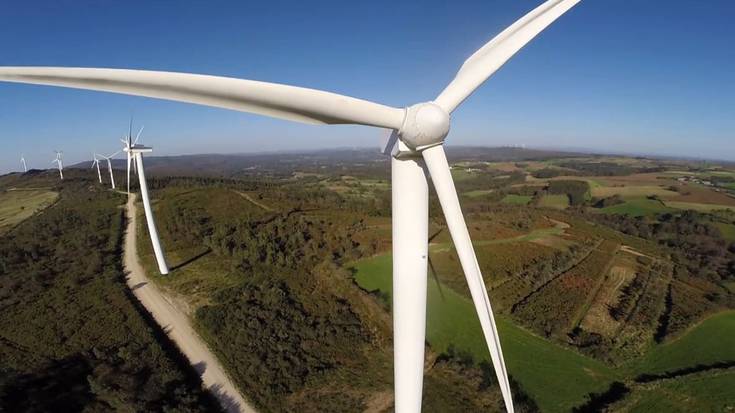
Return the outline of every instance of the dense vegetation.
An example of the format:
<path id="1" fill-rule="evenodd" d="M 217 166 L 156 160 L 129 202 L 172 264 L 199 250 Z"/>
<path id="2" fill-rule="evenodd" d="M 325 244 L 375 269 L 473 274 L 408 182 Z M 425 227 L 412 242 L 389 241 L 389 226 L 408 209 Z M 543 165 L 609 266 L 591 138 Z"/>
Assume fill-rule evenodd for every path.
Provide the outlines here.
<path id="1" fill-rule="evenodd" d="M 392 361 L 390 319 L 385 307 L 354 284 L 343 264 L 374 252 L 378 245 L 366 232 L 365 214 L 354 214 L 351 209 L 374 209 L 373 199 L 346 194 L 311 197 L 311 189 L 300 184 L 279 183 L 269 189 L 259 188 L 244 193 L 238 185 L 169 185 L 158 193 L 157 212 L 164 243 L 184 260 L 205 248 L 208 253 L 192 262 L 185 270 L 173 271 L 174 277 L 157 279 L 172 288 L 192 292 L 202 298 L 193 301 L 196 327 L 217 354 L 236 383 L 254 404 L 265 411 L 358 411 L 377 406 L 383 411 L 392 407 Z M 496 385 L 481 366 L 467 365 L 455 357 L 434 357 L 436 361 L 426 375 L 424 404 L 429 411 L 462 411 L 499 410 L 502 404 Z M 519 410 L 533 412 L 533 404 L 518 387 Z M 221 277 L 225 281 L 215 286 L 208 280 Z M 150 252 L 143 250 L 144 262 Z"/>
<path id="2" fill-rule="evenodd" d="M 0 239 L 0 411 L 160 411 L 173 412 L 218 411 L 216 403 L 203 391 L 195 373 L 171 345 L 162 331 L 133 300 L 125 285 L 120 260 L 121 235 L 123 230 L 122 196 L 107 191 L 93 189 L 83 180 L 70 179 L 62 188 L 59 202 L 39 215 L 27 220 Z"/>

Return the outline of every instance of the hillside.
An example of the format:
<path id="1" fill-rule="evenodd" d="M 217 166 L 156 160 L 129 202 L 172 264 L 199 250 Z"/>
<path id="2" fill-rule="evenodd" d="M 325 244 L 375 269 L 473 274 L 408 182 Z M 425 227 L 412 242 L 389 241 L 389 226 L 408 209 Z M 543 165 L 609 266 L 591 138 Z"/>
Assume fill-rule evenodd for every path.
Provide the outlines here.
<path id="1" fill-rule="evenodd" d="M 537 152 L 514 148 L 483 150 L 464 148 L 450 153 L 453 173 L 498 322 L 518 410 L 546 412 L 657 409 L 683 411 L 727 409 L 734 404 L 729 391 L 735 360 L 728 344 L 715 336 L 735 336 L 735 327 L 730 320 L 735 303 L 735 171 L 729 165 L 690 163 L 685 161 Z M 143 219 L 139 220 L 139 254 L 153 281 L 179 300 L 237 385 L 264 411 L 390 411 L 392 407 L 391 245 L 390 186 L 387 159 L 363 151 L 339 151 L 321 154 L 281 154 L 235 157 L 150 158 L 150 169 L 160 168 L 149 181 L 161 236 L 172 271 L 168 277 L 158 276 Z M 426 377 L 424 392 L 426 411 L 500 411 L 502 406 L 487 352 L 457 258 L 436 200 L 432 198 Z M 52 175 L 41 173 L 23 178 L 7 177 L 8 186 L 21 181 L 52 182 Z M 78 181 L 99 189 L 90 171 L 77 170 Z M 664 395 L 681 390 L 683 399 L 672 405 Z M 695 347 L 698 357 L 686 356 Z M 207 169 L 216 162 L 222 169 Z M 58 184 L 45 186 L 58 192 Z"/>

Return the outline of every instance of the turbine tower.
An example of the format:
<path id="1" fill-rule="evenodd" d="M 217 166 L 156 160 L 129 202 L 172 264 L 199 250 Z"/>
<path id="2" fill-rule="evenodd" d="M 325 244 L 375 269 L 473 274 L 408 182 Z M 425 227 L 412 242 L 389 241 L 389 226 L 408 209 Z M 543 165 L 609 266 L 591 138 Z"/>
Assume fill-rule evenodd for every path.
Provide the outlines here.
<path id="1" fill-rule="evenodd" d="M 391 155 L 393 234 L 393 299 L 395 411 L 399 413 L 415 413 L 421 410 L 425 336 L 428 240 L 428 178 L 431 177 L 475 305 L 507 411 L 513 411 L 510 385 L 495 322 L 487 292 L 465 222 L 443 147 L 445 139 L 449 132 L 452 112 L 517 52 L 581 0 L 548 0 L 507 28 L 468 58 L 448 85 L 434 100 L 398 108 L 328 92 L 280 84 L 196 74 L 113 69 L 34 67 L 0 67 L 0 80 L 80 88 L 174 100 L 260 114 L 300 122 L 316 124 L 354 124 L 378 127 L 393 130 L 384 152 Z"/>
<path id="2" fill-rule="evenodd" d="M 128 133 L 128 139 L 123 141 L 126 145 L 122 151 L 127 152 L 128 160 L 127 178 L 128 182 L 128 194 L 130 194 L 129 188 L 130 182 L 130 164 L 131 158 L 137 166 L 137 170 L 139 185 L 149 232 L 154 252 L 161 275 L 167 275 L 169 271 L 161 245 L 150 201 L 143 165 L 143 153 L 152 153 L 152 148 L 141 145 L 137 143 L 143 128 L 132 143 Z"/>
<path id="3" fill-rule="evenodd" d="M 20 161 L 23 167 L 23 172 L 26 173 L 28 172 L 26 161 L 23 154 L 21 154 L 21 156 Z"/>
<path id="4" fill-rule="evenodd" d="M 100 173 L 99 160 L 97 159 L 97 155 L 93 152 L 92 153 L 92 164 L 91 168 L 93 168 L 96 166 L 99 183 L 102 183 L 101 172 Z"/>
<path id="5" fill-rule="evenodd" d="M 63 163 L 62 156 L 63 152 L 59 151 L 55 151 L 56 155 L 56 158 L 51 162 L 57 164 L 59 173 L 60 175 L 60 179 L 62 180 L 64 179 L 63 174 Z"/>

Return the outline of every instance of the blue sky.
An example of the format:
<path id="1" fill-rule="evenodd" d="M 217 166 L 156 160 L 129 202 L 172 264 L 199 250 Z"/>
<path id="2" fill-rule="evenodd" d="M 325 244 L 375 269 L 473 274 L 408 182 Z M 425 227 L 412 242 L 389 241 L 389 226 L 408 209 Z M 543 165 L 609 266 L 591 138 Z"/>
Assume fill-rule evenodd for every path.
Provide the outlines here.
<path id="1" fill-rule="evenodd" d="M 375 1 L 365 2 L 326 1 L 210 2 L 172 2 L 29 1 L 4 3 L 0 21 L 0 65 L 47 65 L 137 68 L 215 74 L 320 88 L 400 107 L 434 98 L 451 79 L 464 60 L 493 36 L 541 2 L 536 0 L 468 1 Z M 686 1 L 584 0 L 518 54 L 455 112 L 448 144 L 491 146 L 521 144 L 539 147 L 582 147 L 596 150 L 735 159 L 735 24 L 735 2 L 728 0 Z M 88 159 L 90 151 L 115 152 L 132 113 L 138 125 L 145 124 L 142 142 L 153 145 L 157 154 L 248 152 L 357 146 L 377 147 L 383 132 L 367 127 L 302 125 L 236 112 L 144 98 L 58 88 L 0 83 L 0 140 L 6 149 L 0 152 L 0 173 L 19 168 L 18 155 L 24 151 L 31 167 L 50 167 L 54 148 L 63 149 L 68 164 Z"/>

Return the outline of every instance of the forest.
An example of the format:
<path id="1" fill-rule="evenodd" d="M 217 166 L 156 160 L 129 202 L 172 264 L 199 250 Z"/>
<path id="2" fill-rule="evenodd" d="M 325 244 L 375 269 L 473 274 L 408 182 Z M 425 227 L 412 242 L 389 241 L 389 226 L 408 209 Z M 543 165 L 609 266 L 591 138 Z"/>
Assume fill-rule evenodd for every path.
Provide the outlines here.
<path id="1" fill-rule="evenodd" d="M 120 256 L 124 220 L 121 207 L 124 196 L 89 185 L 91 181 L 70 179 L 59 189 L 61 198 L 55 205 L 22 223 L 0 239 L 0 411 L 14 412 L 128 411 L 189 412 L 219 411 L 219 407 L 210 394 L 202 390 L 199 378 L 159 327 L 137 303 L 125 285 Z"/>

